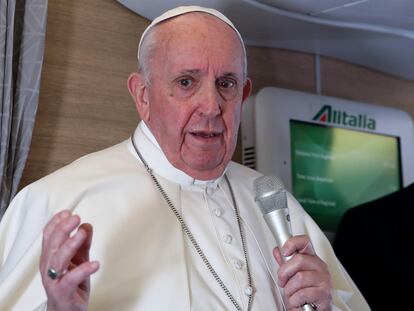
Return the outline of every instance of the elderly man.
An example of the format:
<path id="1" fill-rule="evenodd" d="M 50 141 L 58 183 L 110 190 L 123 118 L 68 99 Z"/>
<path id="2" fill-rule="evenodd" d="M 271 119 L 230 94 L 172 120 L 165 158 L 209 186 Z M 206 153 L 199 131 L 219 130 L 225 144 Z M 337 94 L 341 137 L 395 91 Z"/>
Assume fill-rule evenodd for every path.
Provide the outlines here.
<path id="1" fill-rule="evenodd" d="M 294 236 L 282 247 L 273 249 L 276 244 L 253 201 L 252 182 L 260 174 L 230 161 L 235 148 L 243 100 L 250 94 L 251 82 L 246 75 L 246 54 L 241 37 L 229 20 L 217 11 L 198 7 L 181 7 L 166 13 L 155 20 L 143 34 L 138 51 L 139 71 L 129 76 L 128 86 L 142 121 L 130 139 L 106 150 L 82 158 L 22 190 L 10 206 L 0 228 L 0 310 L 210 310 L 300 310 L 305 303 L 318 310 L 369 310 L 365 301 L 335 256 L 327 240 L 317 226 L 292 197 L 288 198 Z M 294 254 L 293 258 L 283 264 L 281 254 L 288 256 Z"/>

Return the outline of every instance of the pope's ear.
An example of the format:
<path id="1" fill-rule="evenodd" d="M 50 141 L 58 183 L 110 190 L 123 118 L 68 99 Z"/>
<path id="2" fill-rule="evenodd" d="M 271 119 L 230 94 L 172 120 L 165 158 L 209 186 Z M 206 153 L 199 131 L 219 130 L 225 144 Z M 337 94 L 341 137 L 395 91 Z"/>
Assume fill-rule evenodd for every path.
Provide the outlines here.
<path id="1" fill-rule="evenodd" d="M 243 87 L 243 97 L 242 99 L 243 101 L 247 99 L 247 97 L 251 94 L 252 88 L 252 82 L 250 78 L 247 78 Z"/>
<path id="2" fill-rule="evenodd" d="M 137 72 L 129 74 L 128 81 L 128 89 L 135 103 L 136 108 L 140 117 L 144 121 L 148 121 L 150 116 L 149 109 L 149 104 L 148 100 L 147 87 L 143 75 Z"/>

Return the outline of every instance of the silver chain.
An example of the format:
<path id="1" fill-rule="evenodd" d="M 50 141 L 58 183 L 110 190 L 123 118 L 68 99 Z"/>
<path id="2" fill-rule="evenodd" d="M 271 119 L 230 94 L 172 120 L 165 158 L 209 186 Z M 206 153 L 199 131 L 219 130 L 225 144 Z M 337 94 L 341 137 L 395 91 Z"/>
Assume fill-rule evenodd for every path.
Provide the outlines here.
<path id="1" fill-rule="evenodd" d="M 139 151 L 132 136 L 131 137 L 131 142 L 138 156 L 142 162 L 158 190 L 179 222 L 183 231 L 186 235 L 211 274 L 238 311 L 242 311 L 242 309 L 234 297 L 226 286 L 210 263 L 206 256 L 195 239 L 188 226 L 178 211 L 175 207 L 165 191 L 153 173 L 153 171 L 149 166 Z M 245 260 L 249 287 L 252 291 L 249 296 L 247 311 L 251 310 L 253 299 L 253 285 L 248 260 L 246 243 L 241 224 L 241 219 L 236 202 L 232 187 L 228 179 L 227 175 L 224 175 L 227 184 L 230 192 L 239 229 Z"/>

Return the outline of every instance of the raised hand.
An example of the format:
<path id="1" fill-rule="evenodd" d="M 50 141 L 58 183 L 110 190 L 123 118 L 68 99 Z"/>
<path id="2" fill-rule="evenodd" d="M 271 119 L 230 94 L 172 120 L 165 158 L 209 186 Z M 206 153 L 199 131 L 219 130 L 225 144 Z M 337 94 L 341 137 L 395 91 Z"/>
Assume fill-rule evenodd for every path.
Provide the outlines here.
<path id="1" fill-rule="evenodd" d="M 47 311 L 80 311 L 87 310 L 90 292 L 90 276 L 99 269 L 99 263 L 95 261 L 89 261 L 89 254 L 92 238 L 92 225 L 85 223 L 81 224 L 80 218 L 76 215 L 72 215 L 70 211 L 62 211 L 55 215 L 44 228 L 42 250 L 40 261 L 40 270 L 42 281 L 44 287 L 48 298 L 47 307 Z"/>
<path id="2" fill-rule="evenodd" d="M 301 306 L 307 303 L 315 306 L 317 311 L 331 310 L 332 292 L 331 294 L 332 287 L 330 274 L 327 265 L 316 255 L 308 236 L 301 235 L 292 237 L 285 243 L 281 249 L 275 248 L 273 252 L 275 258 L 280 266 L 278 274 L 279 284 L 284 290 L 287 306 L 289 310 L 301 310 Z M 284 262 L 281 256 L 285 257 L 293 255 L 292 259 Z"/>

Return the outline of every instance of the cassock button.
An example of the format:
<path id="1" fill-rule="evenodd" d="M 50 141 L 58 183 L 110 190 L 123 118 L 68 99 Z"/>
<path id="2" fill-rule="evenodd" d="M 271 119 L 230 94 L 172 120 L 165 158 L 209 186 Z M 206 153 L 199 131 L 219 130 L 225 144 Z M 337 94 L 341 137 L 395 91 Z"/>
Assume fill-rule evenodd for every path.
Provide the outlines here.
<path id="1" fill-rule="evenodd" d="M 224 234 L 223 240 L 226 244 L 230 244 L 232 243 L 232 239 L 233 239 L 231 235 L 230 234 L 226 234 L 225 236 Z"/>
<path id="2" fill-rule="evenodd" d="M 222 209 L 220 208 L 216 208 L 214 209 L 214 213 L 217 217 L 221 217 L 223 213 Z"/>
<path id="3" fill-rule="evenodd" d="M 251 296 L 253 293 L 253 288 L 249 286 L 245 288 L 245 292 L 244 290 L 246 296 Z"/>
<path id="4" fill-rule="evenodd" d="M 240 260 L 236 259 L 234 262 L 234 264 L 235 268 L 239 270 L 242 269 L 243 265 L 243 262 Z"/>

